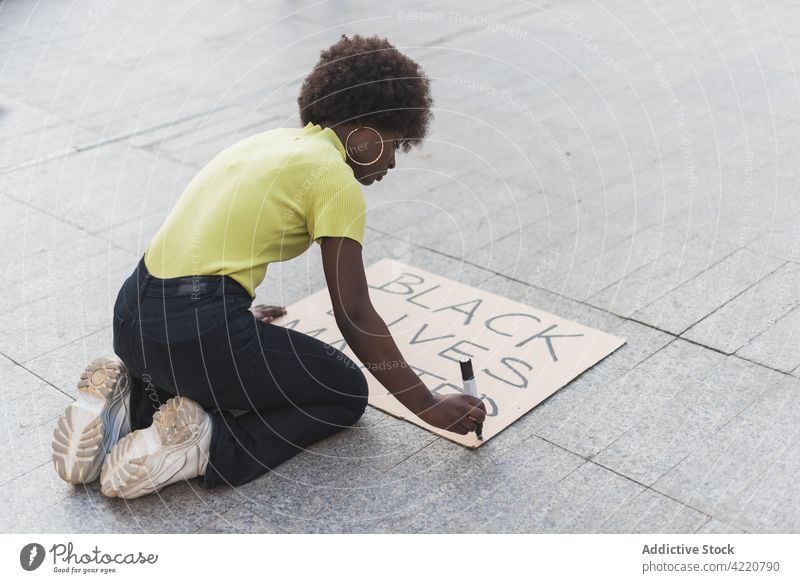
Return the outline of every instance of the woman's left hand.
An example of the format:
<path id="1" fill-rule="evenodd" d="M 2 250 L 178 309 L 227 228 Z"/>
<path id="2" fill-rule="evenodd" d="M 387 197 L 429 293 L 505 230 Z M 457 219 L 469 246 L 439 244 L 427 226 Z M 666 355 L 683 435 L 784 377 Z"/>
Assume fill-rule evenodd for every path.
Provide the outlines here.
<path id="1" fill-rule="evenodd" d="M 250 310 L 254 313 L 256 318 L 266 323 L 270 323 L 275 318 L 286 314 L 287 312 L 285 307 L 262 305 L 251 306 Z"/>

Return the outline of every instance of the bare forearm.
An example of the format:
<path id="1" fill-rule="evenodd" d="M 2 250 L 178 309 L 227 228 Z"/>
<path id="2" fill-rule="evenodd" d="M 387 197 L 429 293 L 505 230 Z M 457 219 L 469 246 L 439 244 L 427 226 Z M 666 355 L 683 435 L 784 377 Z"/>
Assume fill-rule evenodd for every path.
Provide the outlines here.
<path id="1" fill-rule="evenodd" d="M 385 323 L 378 313 L 371 309 L 369 314 L 355 322 L 344 322 L 339 324 L 339 328 L 350 348 L 371 374 L 407 408 L 417 415 L 426 410 L 431 404 L 433 396 L 424 383 L 404 359 Z"/>

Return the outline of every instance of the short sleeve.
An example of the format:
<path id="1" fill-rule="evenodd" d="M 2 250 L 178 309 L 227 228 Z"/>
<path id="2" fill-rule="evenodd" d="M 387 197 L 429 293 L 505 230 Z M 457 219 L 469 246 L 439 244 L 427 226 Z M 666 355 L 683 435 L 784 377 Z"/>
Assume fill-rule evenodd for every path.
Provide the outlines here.
<path id="1" fill-rule="evenodd" d="M 319 238 L 327 236 L 334 237 L 347 237 L 355 240 L 363 247 L 365 230 L 366 206 L 362 192 L 358 184 L 351 175 L 341 173 L 322 181 L 312 194 L 310 204 L 306 214 L 306 221 L 307 229 L 313 240 L 319 244 Z"/>

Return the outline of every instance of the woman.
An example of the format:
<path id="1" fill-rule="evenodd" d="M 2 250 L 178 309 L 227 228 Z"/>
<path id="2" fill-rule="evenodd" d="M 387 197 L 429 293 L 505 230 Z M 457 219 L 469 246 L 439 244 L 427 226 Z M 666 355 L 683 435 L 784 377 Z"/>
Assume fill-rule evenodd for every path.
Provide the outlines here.
<path id="1" fill-rule="evenodd" d="M 59 420 L 52 443 L 55 469 L 66 482 L 85 483 L 100 478 L 104 495 L 133 499 L 183 479 L 201 477 L 201 486 L 240 485 L 258 477 L 306 447 L 355 423 L 366 409 L 368 382 L 358 366 L 334 347 L 308 335 L 270 323 L 284 308 L 250 304 L 270 262 L 292 259 L 318 242 L 336 322 L 346 342 L 371 373 L 408 409 L 433 426 L 466 435 L 485 419 L 485 408 L 479 399 L 466 395 L 434 396 L 405 362 L 385 324 L 371 305 L 362 260 L 366 208 L 360 187 L 381 180 L 395 165 L 395 151 L 421 144 L 432 116 L 429 80 L 419 66 L 382 38 L 344 37 L 328 49 L 303 84 L 298 100 L 303 128 L 279 128 L 256 134 L 222 151 L 193 178 L 119 293 L 114 309 L 114 350 L 121 360 L 100 357 L 88 365 L 79 382 L 80 395 Z"/>

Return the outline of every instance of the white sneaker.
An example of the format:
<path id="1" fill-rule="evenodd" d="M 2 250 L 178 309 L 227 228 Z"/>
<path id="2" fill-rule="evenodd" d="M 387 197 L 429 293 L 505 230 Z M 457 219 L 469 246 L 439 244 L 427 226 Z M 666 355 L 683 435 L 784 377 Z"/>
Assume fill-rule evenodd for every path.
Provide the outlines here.
<path id="1" fill-rule="evenodd" d="M 154 492 L 162 487 L 172 483 L 204 475 L 208 461 L 212 427 L 211 417 L 198 403 L 184 396 L 176 396 L 165 402 L 153 416 L 153 424 L 149 427 L 135 431 L 119 441 L 107 457 L 101 472 L 101 492 L 108 497 L 135 498 Z"/>
<path id="2" fill-rule="evenodd" d="M 115 358 L 100 357 L 91 361 L 86 367 L 78 384 L 79 392 L 78 399 L 67 407 L 64 413 L 58 420 L 52 439 L 52 458 L 56 472 L 65 481 L 77 484 L 92 482 L 98 478 L 107 453 L 119 439 L 130 432 L 130 375 L 122 362 Z"/>

